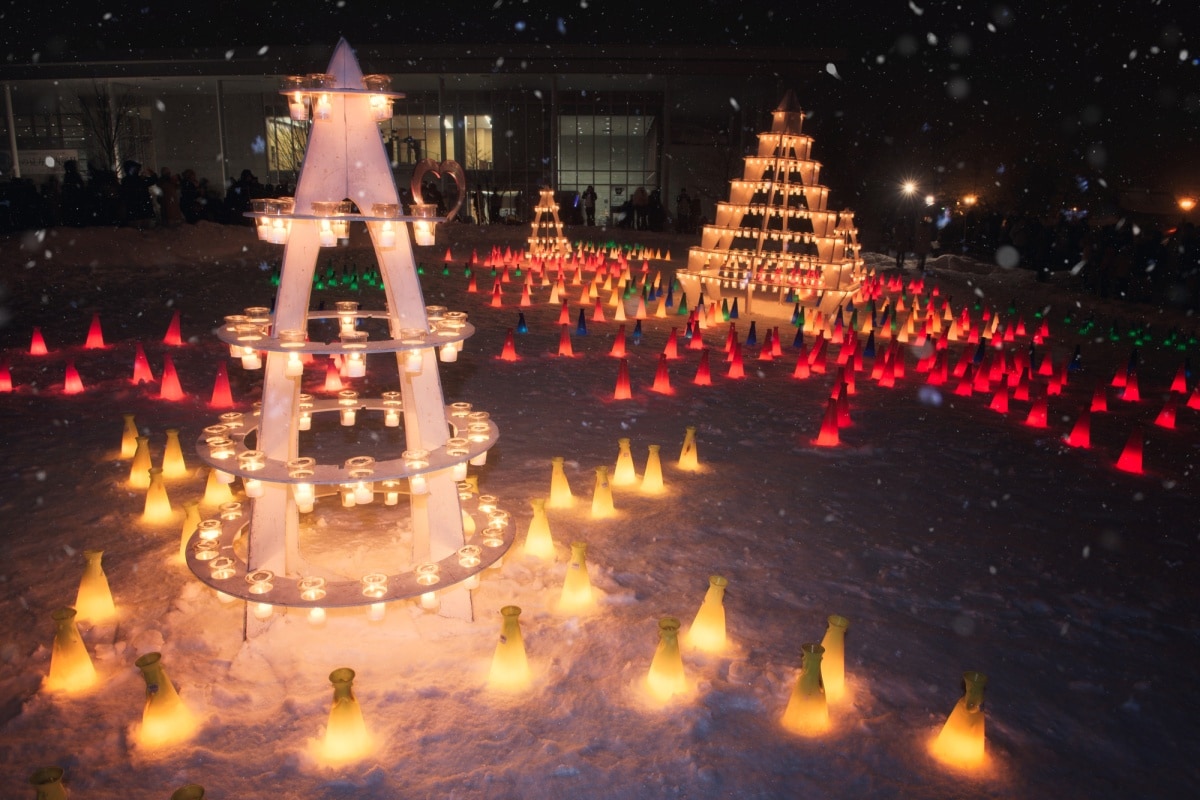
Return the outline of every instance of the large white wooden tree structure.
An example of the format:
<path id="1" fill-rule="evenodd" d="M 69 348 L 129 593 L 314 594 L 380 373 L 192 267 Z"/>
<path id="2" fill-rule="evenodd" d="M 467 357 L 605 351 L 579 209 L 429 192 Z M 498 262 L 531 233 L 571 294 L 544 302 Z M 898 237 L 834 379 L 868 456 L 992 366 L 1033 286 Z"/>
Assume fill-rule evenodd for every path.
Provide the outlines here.
<path id="1" fill-rule="evenodd" d="M 421 178 L 430 171 L 454 177 L 464 198 L 461 167 L 452 162 L 422 162 L 413 177 L 414 207 L 404 216 L 377 121 L 391 114 L 392 94 L 381 76 L 363 76 L 349 43 L 341 40 L 325 73 L 292 79 L 286 90 L 294 117 L 312 119 L 309 142 L 293 200 L 260 202 L 254 213 L 261 237 L 285 244 L 274 314 L 259 308 L 229 318 L 217 334 L 249 369 L 264 364 L 262 403 L 257 414 L 228 414 L 204 432 L 196 446 L 201 456 L 223 475 L 240 477 L 249 500 L 249 514 L 237 508 L 223 509 L 219 521 L 205 520 L 186 548 L 189 566 L 200 579 L 227 595 L 247 600 L 247 631 L 253 635 L 274 607 L 318 608 L 364 605 L 381 612 L 381 603 L 417 596 L 446 615 L 470 619 L 472 612 L 469 590 L 513 542 L 506 513 L 464 491 L 468 463 L 482 464 L 499 433 L 487 414 L 464 403 L 444 404 L 437 360 L 452 361 L 473 331 L 464 314 L 424 304 L 409 231 L 422 243 L 432 244 L 432 226 L 446 219 L 421 200 Z M 333 516 L 377 499 L 408 511 L 412 535 L 406 570 L 355 575 L 305 558 L 301 547 L 302 518 L 317 502 L 334 504 Z M 354 223 L 366 224 L 382 276 L 385 309 L 360 311 L 356 303 L 339 303 L 336 312 L 310 311 L 313 277 L 321 247 L 335 246 Z M 334 464 L 303 453 L 301 432 L 311 430 L 313 415 L 334 415 L 344 425 L 403 426 L 404 450 L 398 457 L 377 458 L 368 453 Z M 342 356 L 362 376 L 368 359 L 383 361 L 393 353 L 400 386 L 372 399 L 350 390 L 322 399 L 302 392 L 303 364 L 308 356 Z M 312 333 L 335 322 L 339 334 L 333 341 L 317 341 Z"/>

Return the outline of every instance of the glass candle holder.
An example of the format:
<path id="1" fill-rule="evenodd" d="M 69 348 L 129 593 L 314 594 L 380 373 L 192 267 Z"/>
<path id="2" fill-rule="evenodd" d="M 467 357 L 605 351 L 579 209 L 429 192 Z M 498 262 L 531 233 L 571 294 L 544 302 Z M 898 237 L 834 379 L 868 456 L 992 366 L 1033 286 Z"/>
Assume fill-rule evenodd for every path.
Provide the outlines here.
<path id="1" fill-rule="evenodd" d="M 389 479 L 381 482 L 381 487 L 384 494 L 384 504 L 388 506 L 393 506 L 398 504 L 401 484 L 399 480 L 393 479 Z"/>
<path id="2" fill-rule="evenodd" d="M 427 319 L 431 324 L 441 320 L 447 309 L 445 306 L 437 305 L 426 305 L 426 315 Z"/>
<path id="3" fill-rule="evenodd" d="M 254 347 L 242 347 L 239 355 L 243 369 L 248 370 L 256 370 L 262 368 L 262 361 L 260 353 Z"/>
<path id="4" fill-rule="evenodd" d="M 206 444 L 209 449 L 209 454 L 211 458 L 221 460 L 232 459 L 235 454 L 235 446 L 233 440 L 225 436 L 211 436 L 206 439 Z"/>
<path id="5" fill-rule="evenodd" d="M 332 114 L 332 98 L 330 94 L 326 92 L 318 92 L 313 95 L 313 104 L 312 115 L 315 120 L 329 120 Z"/>
<path id="6" fill-rule="evenodd" d="M 273 590 L 274 573 L 270 570 L 260 569 L 248 573 L 245 578 L 249 586 L 248 590 L 250 594 L 257 595 L 267 594 Z"/>
<path id="7" fill-rule="evenodd" d="M 222 524 L 220 519 L 206 519 L 197 524 L 197 533 L 199 541 L 217 541 L 220 537 L 222 533 Z"/>
<path id="8" fill-rule="evenodd" d="M 284 79 L 283 88 L 286 93 L 289 109 L 289 115 L 292 120 L 305 121 L 310 118 L 309 101 L 309 96 L 306 90 L 309 84 L 305 76 L 289 76 Z"/>
<path id="9" fill-rule="evenodd" d="M 239 468 L 244 471 L 259 471 L 265 468 L 266 464 L 266 455 L 264 451 L 258 450 L 249 450 L 241 452 L 237 457 Z"/>
<path id="10" fill-rule="evenodd" d="M 442 363 L 451 363 L 456 362 L 459 350 L 454 343 L 445 343 L 439 349 L 439 358 Z"/>
<path id="11" fill-rule="evenodd" d="M 356 421 L 356 413 L 359 402 L 357 392 L 353 390 L 343 390 L 338 393 L 338 401 L 340 409 L 340 418 L 342 426 L 353 426 Z"/>
<path id="12" fill-rule="evenodd" d="M 293 499 L 300 513 L 308 513 L 312 511 L 315 503 L 315 488 L 311 480 L 315 473 L 311 468 L 303 467 L 292 467 L 289 461 L 289 478 L 300 481 L 292 484 Z"/>
<path id="13" fill-rule="evenodd" d="M 363 76 L 364 87 L 371 93 L 368 97 L 369 106 L 372 112 L 372 118 L 378 122 L 390 119 L 392 115 L 392 98 L 386 94 L 391 90 L 391 79 L 388 75 L 372 74 Z"/>
<path id="14" fill-rule="evenodd" d="M 460 481 L 467 477 L 467 464 L 466 460 L 469 454 L 468 447 L 469 443 L 467 439 L 462 437 L 453 437 L 446 441 L 446 452 L 449 457 L 462 460 L 453 465 L 451 469 L 451 475 L 453 480 Z"/>
<path id="15" fill-rule="evenodd" d="M 251 211 L 256 214 L 262 215 L 255 218 L 256 232 L 258 240 L 268 241 L 271 227 L 271 219 L 265 216 L 267 209 L 267 200 L 263 198 L 251 200 Z"/>
<path id="16" fill-rule="evenodd" d="M 260 331 L 263 326 L 271 325 L 271 311 L 269 307 L 263 306 L 245 307 L 244 312 L 249 323 L 260 327 Z"/>
<path id="17" fill-rule="evenodd" d="M 302 400 L 299 405 L 298 412 L 298 430 L 305 431 L 311 430 L 312 419 L 313 403 Z"/>
<path id="18" fill-rule="evenodd" d="M 478 509 L 481 513 L 488 514 L 496 510 L 498 499 L 495 495 L 487 494 L 481 494 L 478 498 Z"/>
<path id="19" fill-rule="evenodd" d="M 325 578 L 317 576 L 305 576 L 300 579 L 297 584 L 301 599 L 307 602 L 315 602 L 324 599 L 327 595 Z"/>
<path id="20" fill-rule="evenodd" d="M 210 561 L 211 577 L 215 580 L 227 580 L 235 577 L 237 571 L 233 559 L 226 556 L 220 556 Z"/>
<path id="21" fill-rule="evenodd" d="M 230 521 L 240 519 L 243 515 L 243 508 L 241 503 L 236 501 L 229 501 L 231 502 L 222 503 L 218 508 L 219 515 L 222 520 Z"/>
<path id="22" fill-rule="evenodd" d="M 350 471 L 350 476 L 354 482 L 354 491 L 355 501 L 357 505 L 362 505 L 372 503 L 374 496 L 374 482 L 372 478 L 374 471 L 373 469 L 356 469 Z"/>
<path id="23" fill-rule="evenodd" d="M 383 400 L 384 412 L 384 422 L 386 427 L 399 427 L 401 419 L 402 405 L 401 401 L 387 400 Z"/>
<path id="24" fill-rule="evenodd" d="M 435 225 L 434 219 L 436 215 L 436 205 L 425 203 L 414 203 L 411 208 L 411 216 L 419 218 L 413 222 L 414 238 L 415 244 L 419 246 L 432 246 L 435 242 L 435 235 L 434 231 Z"/>
<path id="25" fill-rule="evenodd" d="M 240 412 L 226 412 L 219 415 L 220 424 L 226 425 L 228 429 L 232 430 L 241 429 L 244 425 L 244 415 Z"/>
<path id="26" fill-rule="evenodd" d="M 218 557 L 220 548 L 218 542 L 210 540 L 201 540 L 196 543 L 193 549 L 193 555 L 196 560 L 201 561 L 210 561 Z"/>
<path id="27" fill-rule="evenodd" d="M 472 408 L 472 404 L 467 402 L 456 402 L 451 404 L 451 416 L 455 418 L 460 418 L 465 420 Z"/>
<path id="28" fill-rule="evenodd" d="M 362 593 L 364 597 L 375 599 L 380 599 L 386 596 L 388 592 L 388 575 L 381 573 L 368 573 L 361 578 Z"/>
<path id="29" fill-rule="evenodd" d="M 364 377 L 366 373 L 365 351 L 369 334 L 364 331 L 351 330 L 339 333 L 342 345 L 347 349 L 347 377 Z"/>
<path id="30" fill-rule="evenodd" d="M 356 328 L 359 303 L 354 301 L 337 301 L 335 304 L 335 310 L 338 316 L 339 322 L 340 334 L 354 331 Z"/>
<path id="31" fill-rule="evenodd" d="M 342 483 L 339 488 L 339 493 L 343 508 L 354 508 L 357 504 L 355 490 L 357 486 L 353 483 Z"/>
<path id="32" fill-rule="evenodd" d="M 383 221 L 378 228 L 378 243 L 381 248 L 386 249 L 391 249 L 395 247 L 396 243 L 396 234 L 395 223 L 388 221 Z"/>

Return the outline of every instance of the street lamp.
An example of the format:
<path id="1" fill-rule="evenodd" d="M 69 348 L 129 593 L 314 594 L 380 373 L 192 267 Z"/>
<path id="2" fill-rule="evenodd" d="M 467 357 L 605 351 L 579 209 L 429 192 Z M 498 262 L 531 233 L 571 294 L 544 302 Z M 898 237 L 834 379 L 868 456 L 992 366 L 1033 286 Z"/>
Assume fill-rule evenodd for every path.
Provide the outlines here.
<path id="1" fill-rule="evenodd" d="M 1186 214 L 1192 211 L 1195 207 L 1197 202 L 1195 198 L 1189 196 L 1179 198 L 1178 203 L 1179 208 Z"/>
<path id="2" fill-rule="evenodd" d="M 917 184 L 911 180 L 907 180 L 902 183 L 902 192 L 907 196 L 912 196 L 917 190 Z"/>

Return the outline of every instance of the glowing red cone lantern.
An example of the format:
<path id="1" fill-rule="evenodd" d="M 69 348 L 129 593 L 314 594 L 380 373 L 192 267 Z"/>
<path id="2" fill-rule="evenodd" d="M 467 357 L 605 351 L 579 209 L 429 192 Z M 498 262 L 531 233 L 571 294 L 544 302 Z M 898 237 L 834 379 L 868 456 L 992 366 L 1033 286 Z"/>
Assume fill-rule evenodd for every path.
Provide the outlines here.
<path id="1" fill-rule="evenodd" d="M 493 286 L 492 296 L 490 304 L 492 308 L 499 308 L 503 306 L 502 293 L 502 284 L 500 280 L 497 280 Z"/>
<path id="2" fill-rule="evenodd" d="M 773 357 L 782 357 L 782 347 L 780 339 L 779 328 L 775 327 L 772 332 L 771 351 Z"/>
<path id="3" fill-rule="evenodd" d="M 0 393 L 7 393 L 13 391 L 13 386 L 10 368 L 6 362 L 0 365 Z"/>
<path id="4" fill-rule="evenodd" d="M 1116 464 L 1117 468 L 1123 471 L 1138 474 L 1143 473 L 1143 432 L 1139 426 L 1133 430 L 1122 451 Z"/>
<path id="5" fill-rule="evenodd" d="M 87 349 L 104 349 L 105 343 L 101 327 L 99 314 L 95 313 L 92 318 L 84 348 Z"/>
<path id="6" fill-rule="evenodd" d="M 1110 385 L 1115 388 L 1123 388 L 1126 384 L 1128 376 L 1128 372 L 1125 370 L 1118 370 L 1114 375 Z"/>
<path id="7" fill-rule="evenodd" d="M 508 328 L 499 359 L 508 362 L 514 362 L 518 360 L 515 348 L 514 329 Z"/>
<path id="8" fill-rule="evenodd" d="M 1185 365 L 1181 364 L 1178 369 L 1170 387 L 1170 391 L 1179 394 L 1187 394 L 1187 378 Z"/>
<path id="9" fill-rule="evenodd" d="M 955 396 L 960 396 L 969 397 L 973 395 L 973 391 L 974 365 L 969 365 L 966 372 L 959 381 L 954 392 Z"/>
<path id="10" fill-rule="evenodd" d="M 1028 370 L 1022 369 L 1013 392 L 1013 399 L 1024 401 L 1029 400 L 1029 389 Z"/>
<path id="11" fill-rule="evenodd" d="M 1129 372 L 1123 391 L 1120 399 L 1131 402 L 1137 402 L 1141 400 L 1138 386 L 1137 375 L 1135 372 Z"/>
<path id="12" fill-rule="evenodd" d="M 335 392 L 343 390 L 338 364 L 336 359 L 332 355 L 327 362 L 326 376 L 324 386 L 324 391 L 329 392 Z"/>
<path id="13" fill-rule="evenodd" d="M 733 379 L 740 379 L 745 378 L 743 358 L 740 344 L 735 342 L 731 360 L 729 366 L 726 377 Z"/>
<path id="14" fill-rule="evenodd" d="M 765 335 L 765 340 L 760 349 L 758 359 L 761 361 L 773 361 L 774 357 L 772 343 L 773 345 L 773 333 L 769 328 Z"/>
<path id="15" fill-rule="evenodd" d="M 594 304 L 592 317 L 592 321 L 597 322 L 607 322 L 603 308 L 603 303 L 598 297 Z"/>
<path id="16" fill-rule="evenodd" d="M 474 273 L 472 272 L 469 279 L 467 290 L 468 293 L 477 293 L 478 291 L 477 279 Z"/>
<path id="17" fill-rule="evenodd" d="M 1039 398 L 1033 403 L 1025 422 L 1027 426 L 1039 428 L 1043 428 L 1047 427 L 1048 421 L 1048 410 L 1046 398 Z"/>
<path id="18" fill-rule="evenodd" d="M 846 427 L 852 424 L 850 416 L 847 385 L 842 382 L 835 398 L 837 410 L 837 422 L 839 428 Z"/>
<path id="19" fill-rule="evenodd" d="M 808 361 L 808 357 L 802 342 L 799 352 L 796 364 L 791 377 L 797 379 L 807 379 L 810 375 L 810 369 Z"/>
<path id="20" fill-rule="evenodd" d="M 557 355 L 565 357 L 574 357 L 573 349 L 569 333 L 569 325 L 561 325 L 559 345 Z"/>
<path id="21" fill-rule="evenodd" d="M 1094 413 L 1103 412 L 1107 412 L 1107 397 L 1105 388 L 1102 384 L 1098 384 L 1095 388 L 1090 407 L 1090 411 Z"/>
<path id="22" fill-rule="evenodd" d="M 173 361 L 169 355 L 164 355 L 164 360 L 163 375 L 160 390 L 160 399 L 175 401 L 184 400 L 186 396 L 183 391 Z"/>
<path id="23" fill-rule="evenodd" d="M 838 420 L 837 400 L 829 399 L 827 405 L 820 431 L 814 443 L 818 446 L 837 446 L 840 442 Z"/>
<path id="24" fill-rule="evenodd" d="M 569 325 L 571 322 L 569 307 L 568 303 L 563 302 L 558 320 L 558 325 Z"/>
<path id="25" fill-rule="evenodd" d="M 1090 448 L 1090 411 L 1085 409 L 1080 415 L 1073 426 L 1071 431 L 1066 440 L 1067 444 L 1071 446 L 1086 449 Z"/>
<path id="26" fill-rule="evenodd" d="M 221 409 L 234 407 L 227 367 L 224 362 L 219 362 L 209 405 L 212 408 Z"/>
<path id="27" fill-rule="evenodd" d="M 29 354 L 36 356 L 45 355 L 49 352 L 42 333 L 39 327 L 35 327 L 32 334 Z"/>
<path id="28" fill-rule="evenodd" d="M 712 383 L 708 348 L 704 348 L 702 352 L 700 362 L 693 383 L 699 386 L 710 386 Z"/>
<path id="29" fill-rule="evenodd" d="M 626 358 L 626 329 L 625 325 L 620 325 L 609 354 L 610 356 L 618 358 Z"/>
<path id="30" fill-rule="evenodd" d="M 1048 353 L 1042 360 L 1038 367 L 1037 374 L 1039 376 L 1047 377 L 1054 375 L 1054 372 L 1052 356 Z"/>
<path id="31" fill-rule="evenodd" d="M 663 352 L 663 356 L 668 359 L 673 360 L 680 358 L 678 351 L 678 329 L 673 326 Z"/>
<path id="32" fill-rule="evenodd" d="M 667 358 L 664 354 L 660 355 L 658 365 L 654 382 L 651 388 L 653 392 L 670 395 L 675 393 L 671 385 L 667 365 Z"/>
<path id="33" fill-rule="evenodd" d="M 1189 409 L 1200 410 L 1200 384 L 1198 384 L 1189 397 L 1186 404 Z"/>
<path id="34" fill-rule="evenodd" d="M 155 380 L 153 373 L 142 344 L 138 342 L 135 348 L 135 354 L 133 376 L 132 381 L 134 384 L 151 383 Z"/>
<path id="35" fill-rule="evenodd" d="M 614 400 L 627 400 L 632 398 L 631 386 L 628 368 L 628 363 L 626 359 L 621 359 L 619 363 L 618 375 L 613 397 Z"/>
<path id="36" fill-rule="evenodd" d="M 175 310 L 163 340 L 163 344 L 170 346 L 181 346 L 183 343 L 181 335 L 181 316 L 180 311 Z"/>
<path id="37" fill-rule="evenodd" d="M 703 341 L 701 328 L 698 322 L 688 322 L 691 327 L 692 333 L 691 339 L 688 341 L 687 348 L 693 350 L 702 350 L 706 349 Z"/>
<path id="38" fill-rule="evenodd" d="M 63 390 L 63 394 L 77 394 L 84 392 L 84 386 L 73 361 L 69 361 L 66 366 Z"/>
<path id="39" fill-rule="evenodd" d="M 1009 410 L 1009 403 L 1007 387 L 1002 385 L 997 390 L 993 396 L 989 408 L 992 410 L 1002 414 L 1007 414 Z"/>
<path id="40" fill-rule="evenodd" d="M 528 283 L 522 288 L 522 295 L 519 302 L 519 307 L 526 308 L 532 306 L 532 302 Z"/>
<path id="41" fill-rule="evenodd" d="M 1176 425 L 1176 416 L 1177 402 L 1174 395 L 1170 395 L 1156 418 L 1154 424 L 1167 429 L 1174 429 Z"/>

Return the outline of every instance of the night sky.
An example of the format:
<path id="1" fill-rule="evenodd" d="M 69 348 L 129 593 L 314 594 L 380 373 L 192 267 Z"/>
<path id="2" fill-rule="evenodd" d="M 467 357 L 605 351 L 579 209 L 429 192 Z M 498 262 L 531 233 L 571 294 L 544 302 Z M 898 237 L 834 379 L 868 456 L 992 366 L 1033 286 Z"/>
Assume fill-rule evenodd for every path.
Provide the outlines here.
<path id="1" fill-rule="evenodd" d="M 843 187 L 850 202 L 910 176 L 946 194 L 974 191 L 1012 206 L 1029 194 L 1057 193 L 1067 202 L 1086 202 L 1118 188 L 1137 187 L 1175 194 L 1200 192 L 1200 42 L 1196 40 L 1196 4 L 1169 0 L 1094 0 L 1090 2 L 972 2 L 949 0 L 842 2 L 827 0 L 750 3 L 701 0 L 647 4 L 607 0 L 392 3 L 294 1 L 223 3 L 218 14 L 205 2 L 102 2 L 81 13 L 82 4 L 10 2 L 0 20 L 8 36 L 6 59 L 18 63 L 181 47 L 234 49 L 239 59 L 269 58 L 269 46 L 333 44 L 338 33 L 353 43 L 514 44 L 540 50 L 562 43 L 583 44 L 835 47 L 845 53 L 800 91 L 800 102 L 812 112 L 810 127 L 827 170 L 844 169 L 852 185 Z"/>

